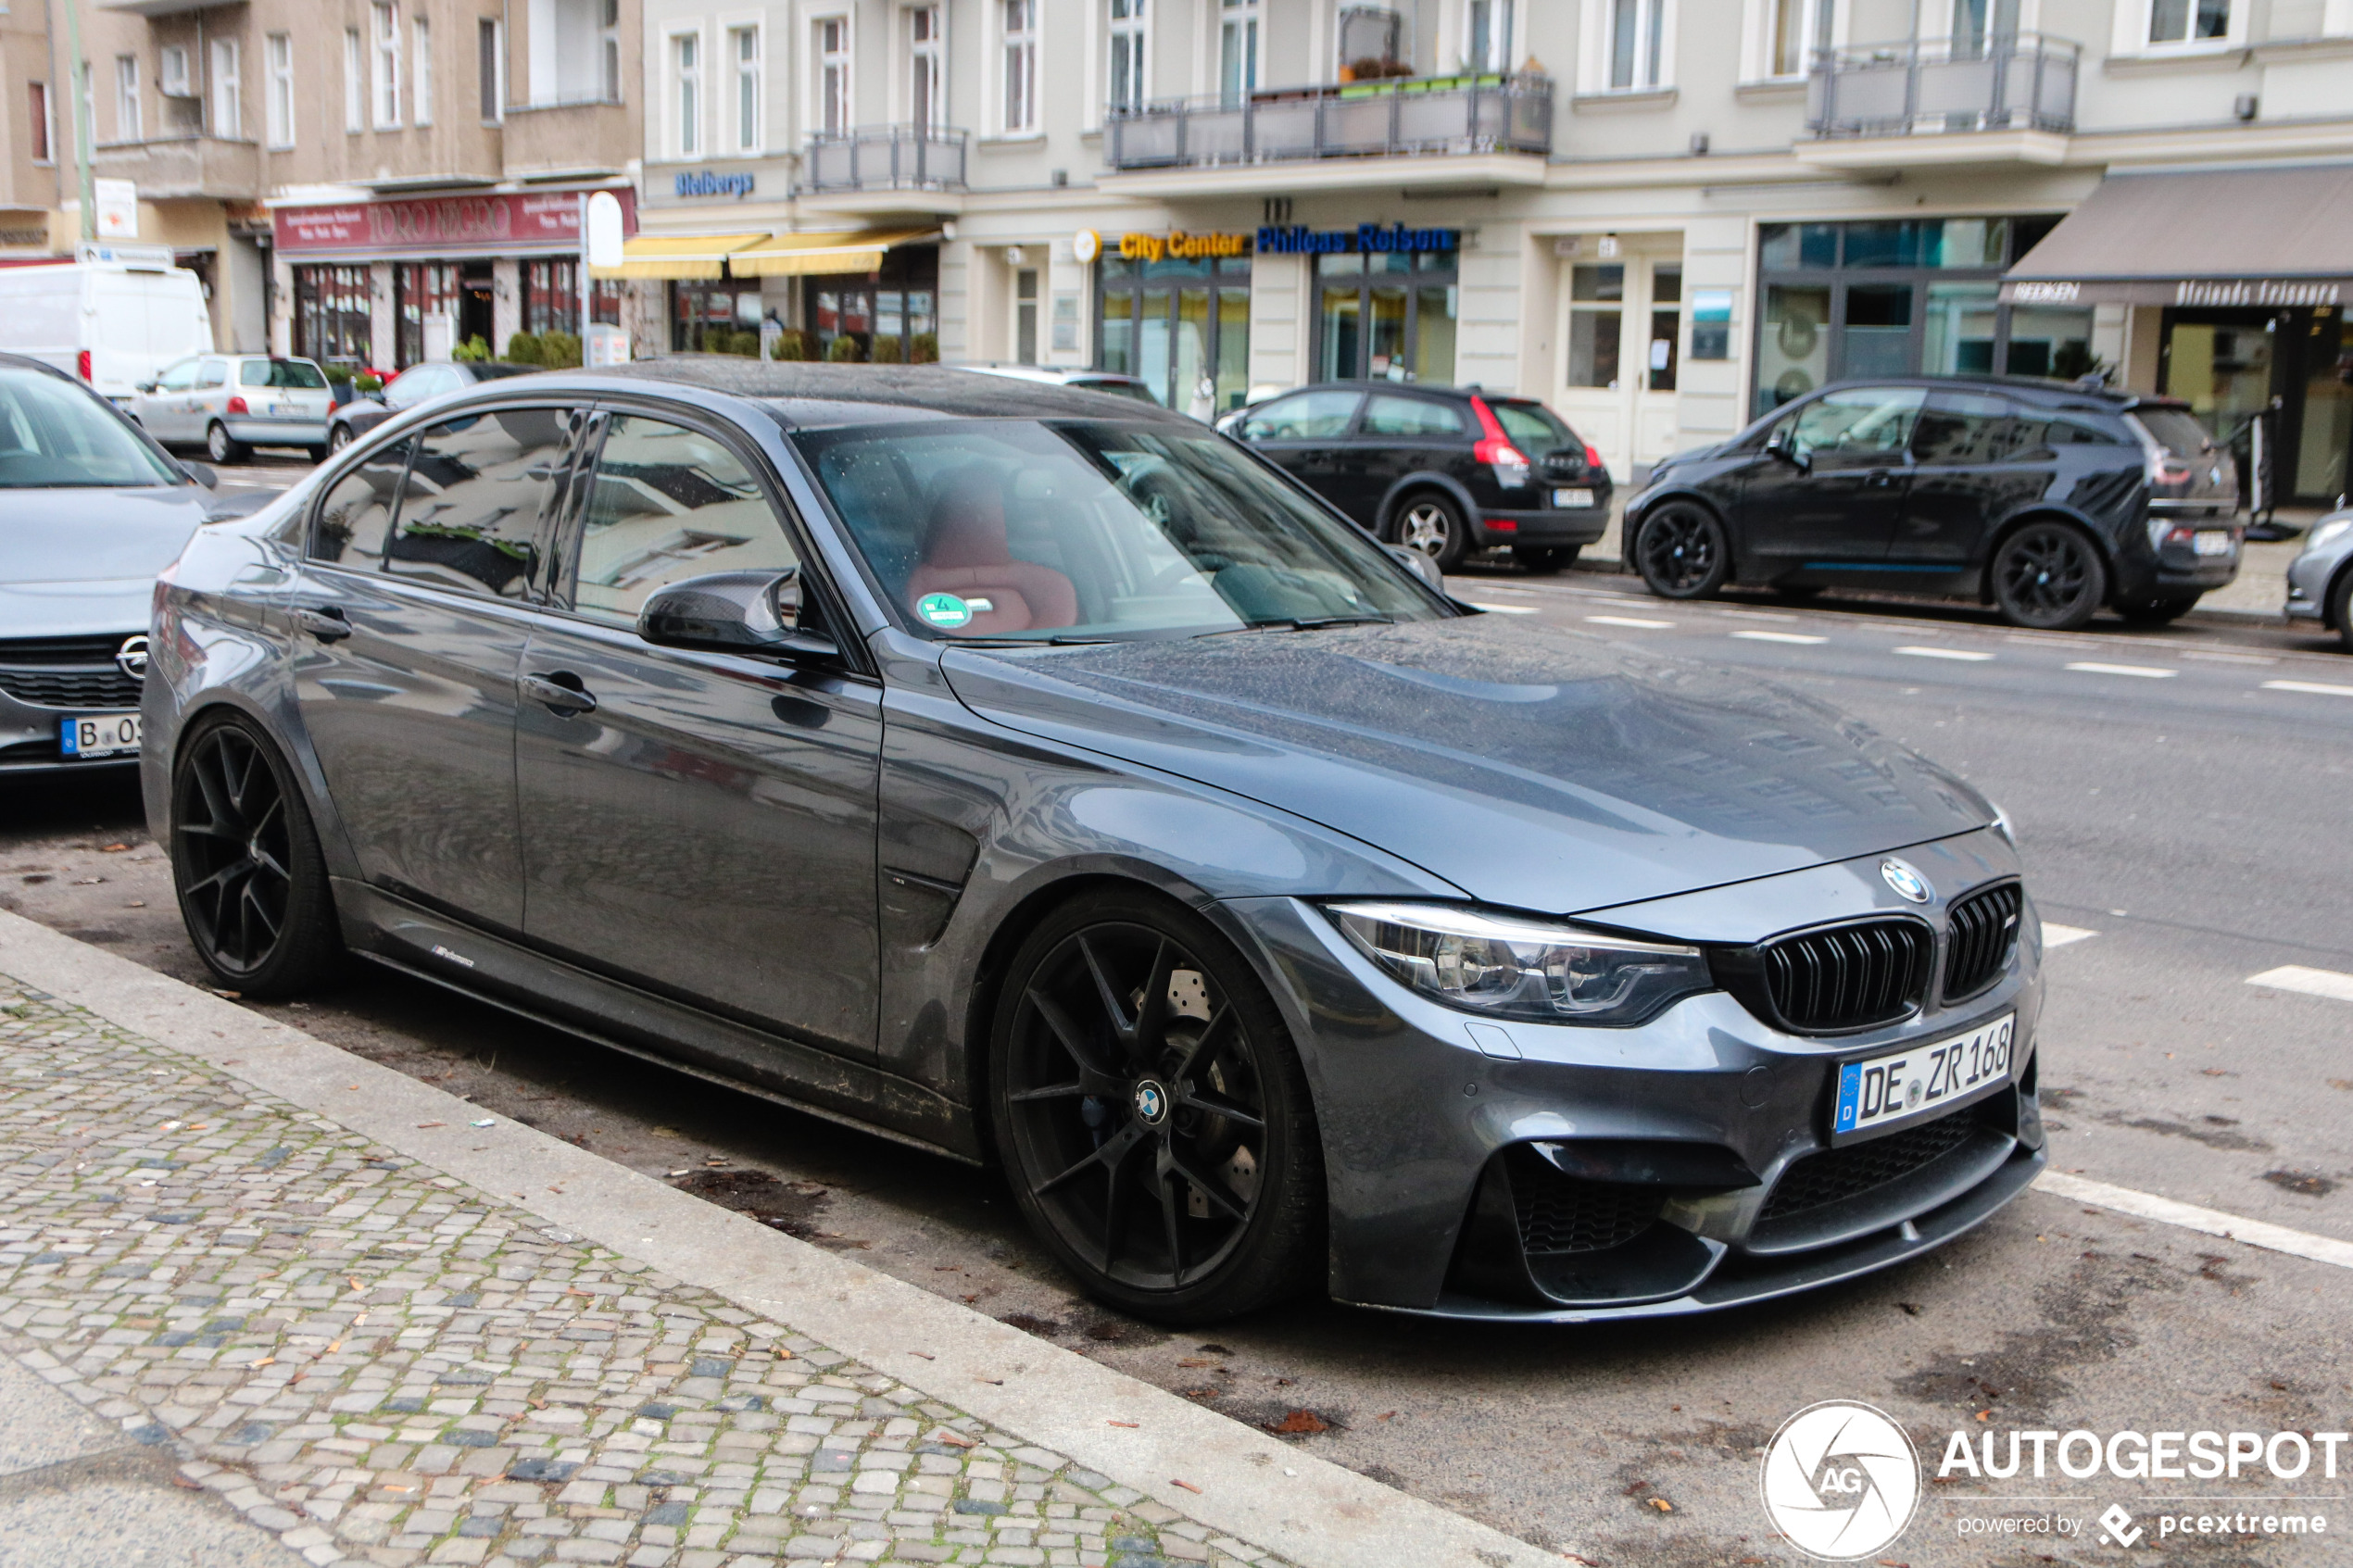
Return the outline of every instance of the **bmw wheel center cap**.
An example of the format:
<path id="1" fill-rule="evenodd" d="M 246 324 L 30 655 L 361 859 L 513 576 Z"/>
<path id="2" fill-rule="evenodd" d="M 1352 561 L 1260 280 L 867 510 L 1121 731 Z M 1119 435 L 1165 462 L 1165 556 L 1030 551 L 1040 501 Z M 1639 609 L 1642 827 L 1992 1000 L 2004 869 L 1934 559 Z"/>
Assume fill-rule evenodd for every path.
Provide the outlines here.
<path id="1" fill-rule="evenodd" d="M 1167 1090 L 1156 1081 L 1147 1079 L 1136 1084 L 1132 1098 L 1135 1110 L 1139 1120 L 1148 1125 L 1157 1125 L 1166 1118 L 1169 1107 Z"/>
<path id="2" fill-rule="evenodd" d="M 1882 860 L 1880 871 L 1883 880 L 1898 896 L 1914 904 L 1927 904 L 1933 896 L 1933 887 L 1918 870 L 1903 859 L 1892 857 Z"/>

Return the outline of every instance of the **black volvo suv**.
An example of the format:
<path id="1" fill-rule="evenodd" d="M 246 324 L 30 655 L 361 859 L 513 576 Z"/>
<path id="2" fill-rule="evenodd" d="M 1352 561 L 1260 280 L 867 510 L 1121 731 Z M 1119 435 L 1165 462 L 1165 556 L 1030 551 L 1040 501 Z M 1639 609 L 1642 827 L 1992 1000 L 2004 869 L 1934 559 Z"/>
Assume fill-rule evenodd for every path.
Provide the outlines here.
<path id="1" fill-rule="evenodd" d="M 2170 621 L 2234 577 L 2242 541 L 2235 468 L 2182 402 L 2023 378 L 1921 378 L 1835 384 L 1772 412 L 1728 442 L 1667 458 L 1628 506 L 1624 527 L 1633 561 L 1653 592 L 1670 598 L 1700 597 L 1732 583 L 1767 584 L 1796 594 L 1839 584 L 1982 598 L 2018 626 L 2070 630 L 2108 605 L 2133 622 Z"/>
<path id="2" fill-rule="evenodd" d="M 1507 545 L 1522 566 L 1539 573 L 1562 570 L 1606 530 L 1613 485 L 1600 457 L 1543 405 L 1534 400 L 1467 388 L 1334 382 L 1312 386 L 1260 403 L 1221 424 L 1385 541 L 1422 551 L 1448 571 L 1471 549 Z"/>

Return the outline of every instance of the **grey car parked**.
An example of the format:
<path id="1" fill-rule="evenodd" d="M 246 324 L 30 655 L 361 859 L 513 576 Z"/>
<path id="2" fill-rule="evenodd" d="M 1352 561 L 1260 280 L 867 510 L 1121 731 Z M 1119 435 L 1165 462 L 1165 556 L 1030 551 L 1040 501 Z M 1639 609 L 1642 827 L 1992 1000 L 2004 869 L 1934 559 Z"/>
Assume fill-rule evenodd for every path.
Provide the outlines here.
<path id="1" fill-rule="evenodd" d="M 201 444 L 213 463 L 243 462 L 254 445 L 302 447 L 316 460 L 326 454 L 333 394 L 322 370 L 310 359 L 258 355 L 212 354 L 189 357 L 166 369 L 156 382 L 140 386 L 130 409 L 148 433 L 162 443 Z"/>
<path id="2" fill-rule="evenodd" d="M 1209 1321 L 1305 1289 L 1406 1312 L 1549 1321 L 1694 1311 L 1793 1292 L 1913 1258 L 1981 1223 L 2031 1183 L 2045 1160 L 2037 1103 L 2040 932 L 2003 818 L 1961 780 L 1808 699 L 1739 677 L 1454 605 L 1270 463 L 1192 420 L 1125 399 L 933 367 L 801 365 L 683 357 L 478 388 L 388 421 L 256 519 L 198 533 L 158 595 L 144 789 L 194 943 L 225 986 L 272 997 L 319 984 L 353 954 L 676 1067 L 1002 1173 L 1021 1210 L 1084 1288 L 1126 1311 L 1170 1322 Z"/>
<path id="3" fill-rule="evenodd" d="M 2285 613 L 2291 621 L 2316 621 L 2337 633 L 2346 651 L 2353 653 L 2353 510 L 2330 513 L 2313 525 L 2300 552 L 2288 567 Z"/>

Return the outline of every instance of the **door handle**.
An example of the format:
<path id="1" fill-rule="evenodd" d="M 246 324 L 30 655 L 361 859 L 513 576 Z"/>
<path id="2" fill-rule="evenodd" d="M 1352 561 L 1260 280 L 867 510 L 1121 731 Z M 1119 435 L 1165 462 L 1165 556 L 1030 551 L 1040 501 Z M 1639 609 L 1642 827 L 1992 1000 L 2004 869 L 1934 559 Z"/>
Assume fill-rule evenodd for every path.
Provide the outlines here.
<path id="1" fill-rule="evenodd" d="M 349 636 L 353 630 L 340 610 L 297 608 L 291 614 L 295 621 L 321 643 L 332 643 Z"/>
<path id="2" fill-rule="evenodd" d="M 1870 487 L 1888 487 L 1894 483 L 1894 475 L 1892 470 L 1869 470 L 1864 476 L 1864 483 Z"/>
<path id="3" fill-rule="evenodd" d="M 579 678 L 567 672 L 558 672 L 552 675 L 524 674 L 518 683 L 526 694 L 559 716 L 569 717 L 596 710 L 598 699 L 579 684 Z"/>

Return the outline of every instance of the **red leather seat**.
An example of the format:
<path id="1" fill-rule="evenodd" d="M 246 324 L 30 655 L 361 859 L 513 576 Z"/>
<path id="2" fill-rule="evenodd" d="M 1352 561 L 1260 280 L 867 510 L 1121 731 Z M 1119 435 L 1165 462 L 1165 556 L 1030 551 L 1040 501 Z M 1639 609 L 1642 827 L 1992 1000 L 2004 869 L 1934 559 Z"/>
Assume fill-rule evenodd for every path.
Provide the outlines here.
<path id="1" fill-rule="evenodd" d="M 927 594 L 951 593 L 974 607 L 973 619 L 958 631 L 970 636 L 1071 626 L 1077 619 L 1076 595 L 1069 577 L 1055 569 L 1013 558 L 1008 546 L 1002 491 L 994 471 L 975 465 L 944 474 L 937 485 L 923 559 L 911 574 L 906 591 L 911 608 Z"/>

